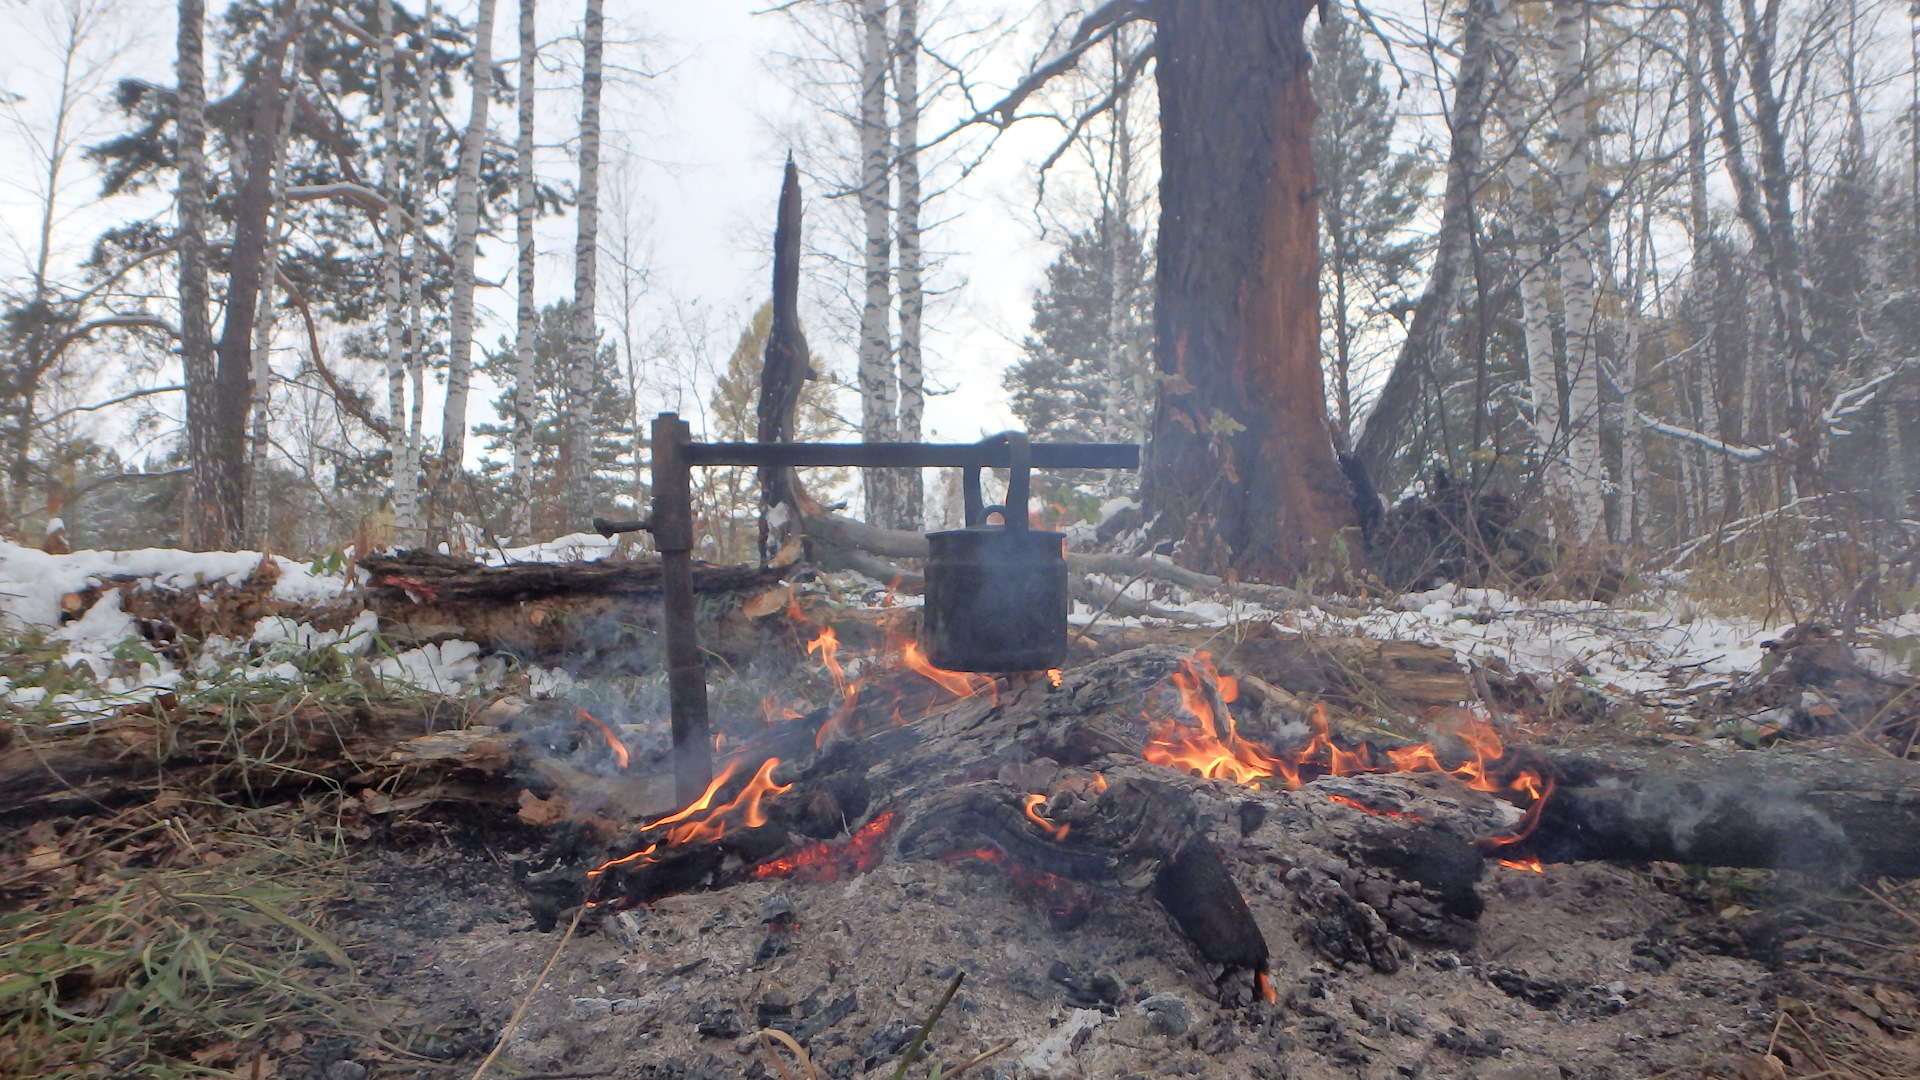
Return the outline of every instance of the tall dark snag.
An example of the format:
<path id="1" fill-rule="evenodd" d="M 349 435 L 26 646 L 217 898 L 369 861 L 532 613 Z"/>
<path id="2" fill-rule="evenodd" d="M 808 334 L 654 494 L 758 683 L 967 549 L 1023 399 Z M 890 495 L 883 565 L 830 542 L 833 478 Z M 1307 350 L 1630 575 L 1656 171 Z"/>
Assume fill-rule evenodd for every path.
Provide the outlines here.
<path id="1" fill-rule="evenodd" d="M 1155 360 L 1162 381 L 1144 487 L 1148 512 L 1158 516 L 1158 535 L 1182 541 L 1182 562 L 1271 581 L 1290 581 L 1316 567 L 1345 568 L 1334 541 L 1355 520 L 1333 449 L 1319 362 L 1317 188 L 1311 156 L 1312 105 L 1303 27 L 1310 0 L 1168 0 L 1158 9 L 1157 78 L 1162 111 L 1162 166 Z"/>
<path id="2" fill-rule="evenodd" d="M 785 168 L 776 222 L 772 290 L 772 318 L 764 354 L 756 435 L 760 442 L 790 442 L 794 440 L 796 411 L 805 380 L 810 376 L 809 353 L 796 310 L 800 270 L 802 206 L 798 173 L 790 155 Z M 785 467 L 763 467 L 758 471 L 761 488 L 760 542 L 762 558 L 769 560 L 798 522 L 792 519 L 782 528 L 771 528 L 769 516 L 777 506 L 792 506 L 798 485 L 793 469 Z"/>

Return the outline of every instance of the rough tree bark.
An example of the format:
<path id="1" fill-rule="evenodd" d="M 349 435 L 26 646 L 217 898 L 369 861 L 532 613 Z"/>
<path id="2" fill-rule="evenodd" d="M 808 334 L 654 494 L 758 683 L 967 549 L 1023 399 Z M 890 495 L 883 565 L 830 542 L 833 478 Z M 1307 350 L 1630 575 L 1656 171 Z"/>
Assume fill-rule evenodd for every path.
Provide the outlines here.
<path id="1" fill-rule="evenodd" d="M 206 244 L 205 84 L 204 79 L 204 0 L 181 0 L 178 6 L 176 156 L 179 177 L 176 199 L 181 348 L 186 390 L 187 425 L 192 472 L 189 500 L 182 529 L 184 546 L 198 548 L 217 546 L 223 529 L 215 425 L 215 358 L 208 313 L 209 297 Z"/>
<path id="2" fill-rule="evenodd" d="M 533 155 L 534 147 L 536 71 L 538 46 L 535 30 L 537 0 L 520 0 L 516 158 L 516 200 L 517 288 L 514 380 L 512 533 L 521 543 L 531 539 L 532 525 L 534 422 L 536 381 L 535 360 L 535 219 L 537 208 Z"/>
<path id="3" fill-rule="evenodd" d="M 598 194 L 604 30 L 604 0 L 586 0 L 582 26 L 583 64 L 574 302 L 568 337 L 567 384 L 563 462 L 566 498 L 565 503 L 572 519 L 583 524 L 592 516 L 592 374 L 598 342 L 595 316 L 597 296 Z"/>
<path id="4" fill-rule="evenodd" d="M 463 462 L 474 325 L 475 260 L 478 223 L 478 187 L 482 153 L 488 133 L 487 118 L 493 80 L 492 45 L 496 0 L 480 0 L 476 24 L 470 81 L 472 90 L 468 119 L 462 140 L 455 186 L 455 211 L 456 223 L 447 388 L 442 425 L 441 461 L 431 503 L 436 519 L 450 513 L 456 477 L 464 474 Z"/>
<path id="5" fill-rule="evenodd" d="M 858 381 L 862 411 L 863 441 L 892 441 L 898 437 L 898 389 L 894 371 L 889 311 L 890 237 L 888 222 L 890 186 L 890 143 L 885 94 L 890 57 L 885 0 L 862 0 L 861 14 L 863 31 L 860 69 L 861 89 L 857 124 L 862 162 L 862 182 L 857 196 L 865 233 L 863 263 L 865 286 L 858 357 Z M 897 473 L 887 470 L 863 470 L 863 491 L 868 521 L 879 526 L 899 527 Z"/>
<path id="6" fill-rule="evenodd" d="M 896 216 L 899 323 L 898 383 L 898 439 L 913 443 L 921 441 L 924 412 L 922 337 L 924 303 L 921 209 L 922 201 L 918 153 L 920 107 L 917 62 L 920 45 L 917 0 L 895 0 L 898 22 L 894 60 L 897 160 L 899 186 Z M 924 485 L 920 470 L 903 470 L 896 475 L 899 528 L 920 529 L 924 520 Z"/>
<path id="7" fill-rule="evenodd" d="M 803 210 L 798 171 L 790 156 L 785 166 L 776 222 L 772 284 L 772 313 L 764 355 L 757 412 L 756 439 L 761 442 L 792 442 L 795 435 L 796 411 L 805 380 L 811 376 L 809 350 L 799 322 L 797 303 L 799 285 Z M 795 470 L 788 467 L 762 467 L 759 471 L 761 500 L 760 545 L 762 561 L 770 560 L 789 537 L 799 531 Z M 777 507 L 786 507 L 785 519 L 775 523 Z"/>
<path id="8" fill-rule="evenodd" d="M 1441 218 L 1433 267 L 1412 315 L 1409 332 L 1384 385 L 1355 442 L 1352 458 L 1363 481 L 1357 497 L 1372 500 L 1371 483 L 1385 478 L 1417 407 L 1429 366 L 1440 351 L 1458 298 L 1461 274 L 1469 255 L 1473 223 L 1472 200 L 1479 180 L 1487 83 L 1492 47 L 1491 27 L 1506 0 L 1475 0 L 1467 6 L 1461 46 L 1461 63 L 1449 112 L 1451 139 Z"/>
<path id="9" fill-rule="evenodd" d="M 1310 132 L 1313 115 L 1303 23 L 1312 4 L 1301 0 L 1279 2 L 1171 0 L 1159 10 L 1157 79 L 1162 107 L 1162 175 L 1156 317 L 1156 365 L 1164 381 L 1142 490 L 1159 534 L 1178 540 L 1181 560 L 1200 568 L 1231 568 L 1244 576 L 1277 582 L 1348 566 L 1334 542 L 1356 520 L 1334 453 L 1319 362 L 1318 233 Z"/>

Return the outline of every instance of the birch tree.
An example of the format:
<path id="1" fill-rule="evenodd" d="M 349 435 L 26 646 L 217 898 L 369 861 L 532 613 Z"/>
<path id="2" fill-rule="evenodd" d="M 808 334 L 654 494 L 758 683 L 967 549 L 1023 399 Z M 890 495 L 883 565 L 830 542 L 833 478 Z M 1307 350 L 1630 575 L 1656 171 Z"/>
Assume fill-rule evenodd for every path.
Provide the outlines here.
<path id="1" fill-rule="evenodd" d="M 456 477 L 463 476 L 474 320 L 476 239 L 479 225 L 479 187 L 481 160 L 488 134 L 487 120 L 493 80 L 492 45 L 496 0 L 479 0 L 469 81 L 471 92 L 467 122 L 462 139 L 455 185 L 455 233 L 447 391 L 443 413 L 440 468 L 434 499 L 437 514 L 450 513 Z"/>
<path id="2" fill-rule="evenodd" d="M 890 284 L 891 232 L 889 223 L 891 134 L 886 111 L 888 72 L 891 63 L 885 0 L 862 0 L 858 133 L 862 167 L 857 199 L 865 231 L 863 251 L 864 292 L 860 320 L 857 385 L 860 393 L 863 441 L 890 442 L 898 438 L 898 386 L 894 375 Z M 898 527 L 902 513 L 897 472 L 870 468 L 862 473 L 867 520 L 884 527 Z"/>
<path id="3" fill-rule="evenodd" d="M 1554 168 L 1556 220 L 1561 239 L 1555 265 L 1559 270 L 1564 317 L 1566 402 L 1565 407 L 1565 458 L 1574 537 L 1579 543 L 1604 538 L 1606 472 L 1601 450 L 1600 357 L 1596 332 L 1597 291 L 1595 267 L 1596 225 L 1589 202 L 1591 175 L 1586 4 L 1578 0 L 1553 0 L 1552 53 L 1555 83 L 1554 108 L 1558 153 Z"/>
<path id="4" fill-rule="evenodd" d="M 204 30 L 204 0 L 179 0 L 176 51 L 176 226 L 181 352 L 186 395 L 187 433 L 192 474 L 182 540 L 189 548 L 217 544 L 224 532 L 215 422 L 215 360 L 209 315 L 206 218 Z"/>
<path id="5" fill-rule="evenodd" d="M 921 108 L 918 63 L 920 49 L 918 0 L 895 0 L 897 29 L 894 57 L 898 194 L 896 214 L 899 339 L 897 373 L 899 392 L 897 439 L 907 442 L 921 442 L 925 407 L 922 338 L 925 301 L 921 225 L 921 185 L 918 144 Z M 896 527 L 917 530 L 923 525 L 923 483 L 920 470 L 903 470 L 896 475 L 898 505 Z"/>
<path id="6" fill-rule="evenodd" d="M 246 525 L 249 545 L 264 552 L 268 548 L 270 533 L 269 511 L 270 463 L 273 376 L 271 356 L 277 321 L 276 291 L 281 241 L 288 224 L 285 201 L 286 173 L 285 151 L 289 141 L 295 109 L 283 108 L 275 138 L 274 165 L 269 197 L 271 209 L 258 309 L 252 338 L 250 372 L 252 399 L 251 438 Z M 300 38 L 296 37 L 288 52 L 297 59 L 284 78 L 290 90 L 297 90 Z M 294 5 L 294 19 L 305 20 L 298 4 Z"/>
<path id="7" fill-rule="evenodd" d="M 395 539 L 406 545 L 416 544 L 417 476 L 408 466 L 408 419 L 406 409 L 406 357 L 402 263 L 402 244 L 407 221 L 403 208 L 401 152 L 402 147 L 393 0 L 375 0 L 378 57 L 378 93 L 382 118 L 381 195 L 386 200 L 382 223 L 381 286 L 384 354 L 387 388 L 388 451 L 392 478 Z"/>
<path id="8" fill-rule="evenodd" d="M 516 325 L 512 430 L 513 462 L 511 528 L 513 535 L 523 541 L 530 538 L 532 522 L 535 384 L 535 342 L 537 314 L 535 302 L 535 218 L 538 206 L 534 170 L 535 91 L 538 56 L 536 29 L 537 0 L 520 0 L 516 151 Z"/>
<path id="9" fill-rule="evenodd" d="M 574 521 L 584 528 L 593 511 L 592 404 L 593 366 L 599 342 L 595 319 L 598 245 L 598 213 L 604 37 L 604 0 L 586 0 L 581 32 L 583 53 L 582 100 L 578 156 L 577 230 L 575 252 L 575 285 L 567 359 L 568 373 L 564 447 L 565 503 Z"/>

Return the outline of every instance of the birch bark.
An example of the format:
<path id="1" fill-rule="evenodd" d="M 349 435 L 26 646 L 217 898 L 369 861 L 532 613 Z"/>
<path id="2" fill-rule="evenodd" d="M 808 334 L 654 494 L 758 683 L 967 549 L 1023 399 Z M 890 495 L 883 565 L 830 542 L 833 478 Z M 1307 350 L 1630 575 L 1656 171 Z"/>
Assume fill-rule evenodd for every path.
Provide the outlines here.
<path id="1" fill-rule="evenodd" d="M 431 265 L 430 238 L 427 234 L 426 207 L 432 196 L 428 171 L 429 153 L 435 132 L 429 90 L 432 75 L 430 42 L 433 5 L 428 3 L 420 37 L 421 47 L 415 55 L 415 153 L 408 183 L 412 225 L 406 269 L 408 298 L 407 365 L 411 391 L 405 468 L 410 478 L 422 476 L 425 374 L 429 349 L 424 314 L 424 284 Z M 409 547 L 425 547 L 428 539 L 427 521 L 416 501 L 413 533 L 404 540 Z M 434 507 L 428 506 L 428 517 L 434 512 Z"/>
<path id="2" fill-rule="evenodd" d="M 471 354 L 475 319 L 474 304 L 479 175 L 487 128 L 493 74 L 492 53 L 496 0 L 480 0 L 475 29 L 475 46 L 472 59 L 470 108 L 461 145 L 455 188 L 455 234 L 447 388 L 442 425 L 441 460 L 433 499 L 436 515 L 450 514 L 456 478 L 464 474 L 464 447 L 472 363 Z"/>
<path id="3" fill-rule="evenodd" d="M 1700 66 L 1700 35 L 1697 19 L 1688 19 L 1687 80 L 1686 109 L 1688 137 L 1687 161 L 1689 230 L 1691 234 L 1691 269 L 1696 293 L 1706 297 L 1705 338 L 1696 359 L 1690 361 L 1700 403 L 1700 417 L 1705 430 L 1716 439 L 1726 442 L 1729 435 L 1723 424 L 1717 376 L 1719 359 L 1716 320 L 1720 279 L 1713 258 L 1707 191 L 1707 144 L 1710 137 L 1706 120 L 1704 75 Z M 1723 520 L 1727 507 L 1726 464 L 1707 459 L 1702 496 L 1703 518 L 1715 522 Z"/>
<path id="4" fill-rule="evenodd" d="M 409 468 L 402 270 L 402 240 L 406 225 L 401 190 L 400 126 L 393 19 L 393 0 L 376 0 L 378 88 L 382 118 L 381 196 L 386 200 L 382 226 L 382 295 L 385 368 L 388 392 L 388 446 L 393 489 L 392 502 L 396 540 L 409 542 L 415 529 L 417 478 Z"/>
<path id="5" fill-rule="evenodd" d="M 858 196 L 865 232 L 863 267 L 865 284 L 858 357 L 858 383 L 862 408 L 862 438 L 868 442 L 891 441 L 898 437 L 898 404 L 889 313 L 890 234 L 888 225 L 890 133 L 886 111 L 886 84 L 890 61 L 885 0 L 862 0 L 861 89 L 857 122 L 862 165 L 862 181 Z M 896 527 L 901 516 L 895 472 L 870 468 L 863 471 L 863 489 L 868 521 L 884 527 Z"/>
<path id="6" fill-rule="evenodd" d="M 178 7 L 176 153 L 178 176 L 176 203 L 181 345 L 186 393 L 187 431 L 192 472 L 189 503 L 183 523 L 183 544 L 190 548 L 205 547 L 219 536 L 219 487 L 214 436 L 215 360 L 210 322 L 206 243 L 206 206 L 207 184 L 205 159 L 204 0 L 180 0 Z"/>
<path id="7" fill-rule="evenodd" d="M 921 186 L 918 157 L 919 91 L 917 60 L 920 47 L 917 0 L 896 0 L 898 23 L 894 72 L 896 97 L 899 188 L 896 228 L 898 241 L 899 343 L 898 370 L 899 394 L 897 439 L 909 442 L 921 442 L 924 410 L 922 335 L 924 310 L 923 257 L 921 230 Z M 895 527 L 917 531 L 923 527 L 923 482 L 920 470 L 902 470 L 896 474 L 898 507 Z"/>
<path id="8" fill-rule="evenodd" d="M 1559 147 L 1555 170 L 1560 249 L 1556 263 L 1560 272 L 1565 333 L 1566 424 L 1565 455 L 1575 540 L 1583 543 L 1604 538 L 1606 469 L 1602 455 L 1598 339 L 1596 333 L 1595 225 L 1589 202 L 1591 175 L 1589 113 L 1590 91 L 1585 53 L 1586 5 L 1578 0 L 1553 0 L 1552 51 L 1555 81 L 1554 111 Z"/>
<path id="9" fill-rule="evenodd" d="M 516 224 L 517 264 L 516 345 L 514 379 L 512 532 L 523 544 L 531 538 L 532 522 L 535 385 L 535 216 L 537 208 L 533 157 L 534 145 L 537 44 L 535 29 L 537 0 L 519 0 L 518 127 L 516 142 Z"/>
<path id="10" fill-rule="evenodd" d="M 596 327 L 598 212 L 604 34 L 604 0 L 586 0 L 582 27 L 583 65 L 575 260 L 575 293 L 568 338 L 566 429 L 563 459 L 567 505 L 571 520 L 583 527 L 592 515 L 592 372 L 597 344 Z"/>

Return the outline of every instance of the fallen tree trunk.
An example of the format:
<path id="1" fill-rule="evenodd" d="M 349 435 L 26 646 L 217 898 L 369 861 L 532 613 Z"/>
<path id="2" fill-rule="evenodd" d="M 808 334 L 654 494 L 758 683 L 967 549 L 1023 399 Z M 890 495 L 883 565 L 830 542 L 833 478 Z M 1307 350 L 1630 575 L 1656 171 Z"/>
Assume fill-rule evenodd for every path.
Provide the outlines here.
<path id="1" fill-rule="evenodd" d="M 1844 877 L 1867 873 L 1903 877 L 1920 876 L 1920 765 L 1886 756 L 1836 749 L 1808 752 L 1783 749 L 1760 751 L 1608 745 L 1604 747 L 1549 752 L 1546 756 L 1561 772 L 1560 786 L 1549 800 L 1529 847 L 1547 861 L 1613 859 L 1788 869 Z"/>
<path id="2" fill-rule="evenodd" d="M 600 560 L 564 563 L 517 563 L 493 567 L 465 559 L 419 551 L 403 551 L 390 556 L 377 555 L 359 559 L 359 565 L 370 574 L 366 584 L 369 589 L 398 591 L 415 600 L 439 603 L 513 603 L 565 596 L 628 596 L 659 593 L 662 572 L 660 560 Z M 696 564 L 694 571 L 695 592 L 712 593 L 741 591 L 772 584 L 784 574 L 779 568 Z"/>

